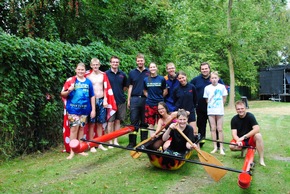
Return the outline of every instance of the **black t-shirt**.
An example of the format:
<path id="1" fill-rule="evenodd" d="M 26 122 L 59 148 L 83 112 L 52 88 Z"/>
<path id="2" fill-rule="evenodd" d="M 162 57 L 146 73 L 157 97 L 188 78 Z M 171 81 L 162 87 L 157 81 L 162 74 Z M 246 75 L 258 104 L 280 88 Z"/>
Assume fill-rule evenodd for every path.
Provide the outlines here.
<path id="1" fill-rule="evenodd" d="M 186 146 L 186 144 L 187 140 L 176 130 L 171 130 L 170 135 L 171 138 L 172 136 L 172 140 L 170 144 L 169 149 L 177 152 L 182 153 L 186 152 L 188 150 Z M 193 128 L 189 125 L 187 125 L 183 132 L 191 141 L 194 141 Z"/>
<path id="2" fill-rule="evenodd" d="M 258 125 L 258 121 L 257 123 L 255 116 L 252 113 L 248 112 L 247 112 L 245 117 L 244 118 L 240 118 L 239 115 L 235 115 L 232 119 L 231 122 L 231 128 L 232 130 L 236 129 L 238 137 L 241 137 L 246 134 L 252 130 L 254 125 Z"/>

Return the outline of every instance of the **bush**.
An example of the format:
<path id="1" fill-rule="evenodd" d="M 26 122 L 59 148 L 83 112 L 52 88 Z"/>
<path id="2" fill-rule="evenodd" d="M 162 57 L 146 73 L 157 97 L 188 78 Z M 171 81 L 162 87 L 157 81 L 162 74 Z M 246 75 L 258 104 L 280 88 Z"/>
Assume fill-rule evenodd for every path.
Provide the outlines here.
<path id="1" fill-rule="evenodd" d="M 0 80 L 2 85 L 0 88 L 0 118 L 1 126 L 0 137 L 3 141 L 0 142 L 0 159 L 2 160 L 17 156 L 26 153 L 37 151 L 42 151 L 58 144 L 62 141 L 62 121 L 63 105 L 59 94 L 64 83 L 67 78 L 75 74 L 74 69 L 75 65 L 81 61 L 87 63 L 89 68 L 89 62 L 92 57 L 98 57 L 104 65 L 109 60 L 110 56 L 115 55 L 119 56 L 123 62 L 122 64 L 126 69 L 135 66 L 135 59 L 122 53 L 114 52 L 111 48 L 107 47 L 101 42 L 96 42 L 86 47 L 78 45 L 65 44 L 61 42 L 49 42 L 39 39 L 32 39 L 28 38 L 22 39 L 2 33 L 0 33 L 0 47 L 1 51 L 0 58 Z"/>

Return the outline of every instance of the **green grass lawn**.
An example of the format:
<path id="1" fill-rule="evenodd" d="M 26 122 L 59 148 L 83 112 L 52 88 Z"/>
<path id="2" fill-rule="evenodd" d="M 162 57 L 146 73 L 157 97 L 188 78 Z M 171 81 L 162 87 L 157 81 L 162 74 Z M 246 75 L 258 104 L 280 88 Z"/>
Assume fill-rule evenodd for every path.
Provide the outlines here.
<path id="1" fill-rule="evenodd" d="M 178 193 L 195 193 L 199 194 L 208 193 L 243 193 L 241 194 L 249 193 L 290 194 L 290 151 L 289 142 L 290 132 L 289 128 L 290 124 L 290 103 L 275 102 L 267 101 L 250 101 L 248 111 L 254 113 L 260 125 L 265 145 L 265 161 L 267 166 L 263 167 L 258 164 L 258 154 L 256 154 L 255 159 L 256 164 L 253 173 L 251 185 L 248 189 L 241 189 L 237 184 L 239 174 L 234 172 L 229 172 L 218 182 L 214 182 L 208 175 L 201 165 L 186 163 L 183 167 L 176 171 L 167 171 L 158 169 L 150 165 L 147 155 L 143 154 L 137 159 L 132 159 L 128 151 L 116 148 L 104 152 L 99 150 L 95 153 L 85 157 L 78 155 L 69 161 L 65 158 L 69 155 L 65 153 L 61 153 L 62 146 L 50 150 L 44 153 L 36 153 L 9 161 L 1 164 L 0 169 L 0 193 L 106 193 L 111 194 L 124 193 L 155 193 L 161 194 Z M 245 159 L 240 157 L 240 152 L 230 152 L 226 146 L 226 155 L 212 154 L 227 167 L 233 168 L 241 170 Z M 231 139 L 230 126 L 230 121 L 236 110 L 225 108 L 224 127 L 225 139 L 228 143 Z M 121 145 L 126 146 L 128 142 L 128 137 L 126 135 L 118 139 Z M 209 153 L 213 148 L 211 142 L 207 142 L 202 149 Z M 195 153 L 191 159 L 199 159 Z M 207 134 L 207 138 L 211 137 L 208 129 Z"/>

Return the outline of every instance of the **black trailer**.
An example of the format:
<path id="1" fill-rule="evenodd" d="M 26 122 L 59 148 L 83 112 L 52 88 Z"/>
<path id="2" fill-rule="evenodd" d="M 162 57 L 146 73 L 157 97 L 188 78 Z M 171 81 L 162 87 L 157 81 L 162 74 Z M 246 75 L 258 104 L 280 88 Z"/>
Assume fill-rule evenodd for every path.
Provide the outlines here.
<path id="1" fill-rule="evenodd" d="M 259 78 L 260 86 L 259 95 L 261 100 L 265 100 L 271 99 L 269 100 L 277 101 L 290 102 L 290 65 L 277 65 L 279 66 L 270 67 L 262 69 L 261 69 Z"/>

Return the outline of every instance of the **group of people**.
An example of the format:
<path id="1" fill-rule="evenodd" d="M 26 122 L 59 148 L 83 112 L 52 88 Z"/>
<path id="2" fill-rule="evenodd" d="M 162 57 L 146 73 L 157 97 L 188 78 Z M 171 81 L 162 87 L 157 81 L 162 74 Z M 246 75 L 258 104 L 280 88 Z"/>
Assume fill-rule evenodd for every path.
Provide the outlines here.
<path id="1" fill-rule="evenodd" d="M 157 149 L 161 146 L 164 151 L 182 153 L 189 149 L 195 149 L 205 143 L 191 145 L 178 135 L 177 128 L 182 131 L 194 142 L 199 132 L 202 138 L 206 138 L 206 126 L 208 120 L 210 125 L 212 138 L 221 141 L 219 145 L 214 141 L 214 150 L 210 153 L 216 153 L 219 148 L 220 154 L 225 155 L 224 148 L 222 143 L 224 139 L 223 130 L 223 125 L 224 105 L 228 94 L 225 85 L 219 77 L 218 72 L 211 72 L 209 63 L 201 63 L 200 68 L 201 74 L 189 81 L 185 72 L 181 71 L 177 72 L 173 63 L 168 63 L 166 66 L 167 76 L 158 75 L 158 68 L 156 63 L 150 62 L 148 70 L 145 66 L 145 58 L 143 54 L 137 54 L 136 59 L 137 67 L 129 72 L 128 77 L 124 72 L 119 69 L 120 59 L 115 56 L 111 57 L 110 62 L 111 68 L 105 72 L 99 71 L 100 61 L 95 58 L 91 60 L 91 73 L 86 75 L 85 64 L 79 63 L 76 68 L 76 81 L 68 87 L 64 87 L 61 92 L 61 96 L 67 98 L 67 102 L 66 106 L 69 117 L 69 122 L 71 130 L 70 139 L 80 139 L 83 134 L 83 126 L 89 121 L 90 140 L 94 136 L 93 132 L 96 125 L 98 136 L 103 134 L 103 123 L 108 122 L 107 129 L 107 134 L 120 128 L 120 123 L 125 119 L 126 111 L 126 98 L 125 93 L 127 90 L 127 107 L 130 112 L 130 122 L 134 127 L 134 131 L 129 134 L 129 141 L 128 148 L 134 148 L 137 144 L 137 135 L 140 128 L 140 140 L 142 141 L 148 138 L 148 132 L 152 138 L 159 138 L 153 147 Z M 256 146 L 260 157 L 260 164 L 265 165 L 263 157 L 263 142 L 256 119 L 251 113 L 247 113 L 245 106 L 242 101 L 236 103 L 236 110 L 238 114 L 233 118 L 231 124 L 233 141 L 236 146 L 231 145 L 230 150 L 241 150 L 243 145 L 251 145 Z M 104 92 L 104 77 L 107 77 L 111 85 L 114 97 L 117 104 L 117 110 L 107 121 L 106 116 L 106 109 L 108 106 L 106 92 Z M 68 158 L 71 159 L 74 155 L 72 149 Z M 117 139 L 110 142 L 118 145 Z M 106 150 L 103 146 L 99 145 L 99 149 Z M 91 148 L 90 152 L 95 152 L 96 148 Z M 160 131 L 164 131 L 163 135 L 159 136 Z M 166 130 L 168 123 L 173 122 Z M 85 153 L 79 153 L 83 155 L 88 155 Z"/>

